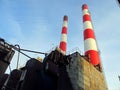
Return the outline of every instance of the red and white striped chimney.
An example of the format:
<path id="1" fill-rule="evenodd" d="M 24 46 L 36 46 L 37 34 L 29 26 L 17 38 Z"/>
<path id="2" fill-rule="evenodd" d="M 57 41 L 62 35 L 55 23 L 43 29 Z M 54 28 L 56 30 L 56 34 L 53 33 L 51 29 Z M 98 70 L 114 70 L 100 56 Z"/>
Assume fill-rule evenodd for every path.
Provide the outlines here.
<path id="1" fill-rule="evenodd" d="M 66 54 L 67 46 L 67 36 L 68 22 L 68 17 L 65 15 L 63 19 L 63 23 L 62 30 L 61 35 L 62 33 L 61 37 L 61 41 L 59 47 L 63 54 Z"/>
<path id="2" fill-rule="evenodd" d="M 88 8 L 88 7 L 85 3 L 82 7 L 83 15 L 83 23 L 84 27 L 83 25 L 84 29 L 84 46 L 85 54 L 89 59 L 91 64 L 93 64 L 95 66 L 100 64 L 100 58 L 98 49 L 96 40 L 95 35 L 94 33 L 92 24 L 90 14 Z"/>

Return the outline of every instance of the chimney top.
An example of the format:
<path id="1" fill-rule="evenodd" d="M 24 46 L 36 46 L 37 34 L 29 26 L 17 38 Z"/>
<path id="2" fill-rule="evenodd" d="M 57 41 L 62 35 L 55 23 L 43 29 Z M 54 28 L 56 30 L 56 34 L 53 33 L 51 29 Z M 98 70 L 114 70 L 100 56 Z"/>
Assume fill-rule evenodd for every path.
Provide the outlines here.
<path id="1" fill-rule="evenodd" d="M 88 9 L 88 8 L 87 4 L 83 4 L 82 6 L 82 10 L 87 9 Z"/>
<path id="2" fill-rule="evenodd" d="M 66 21 L 68 21 L 68 17 L 69 16 L 65 15 L 63 20 Z"/>

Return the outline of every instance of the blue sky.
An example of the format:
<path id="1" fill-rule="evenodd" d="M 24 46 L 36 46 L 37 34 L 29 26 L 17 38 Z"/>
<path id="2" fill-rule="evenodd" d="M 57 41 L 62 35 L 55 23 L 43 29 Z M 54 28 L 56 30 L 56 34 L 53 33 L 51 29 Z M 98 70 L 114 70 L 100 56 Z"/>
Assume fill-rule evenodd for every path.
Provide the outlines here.
<path id="1" fill-rule="evenodd" d="M 120 83 L 118 77 L 119 74 L 120 76 L 120 62 L 119 58 L 120 54 L 120 32 L 119 28 L 120 24 L 120 8 L 115 0 L 66 0 L 0 0 L 0 37 L 5 39 L 8 42 L 14 44 L 18 44 L 23 48 L 40 51 L 45 52 L 47 52 L 57 45 L 59 45 L 63 20 L 63 15 L 68 15 L 68 44 L 67 51 L 73 52 L 74 49 L 79 48 L 82 54 L 84 52 L 83 35 L 82 11 L 81 8 L 82 4 L 86 3 L 89 7 L 89 11 L 90 10 L 96 36 L 99 48 L 101 52 L 101 59 L 103 66 L 106 79 L 109 90 L 119 90 L 120 88 Z M 12 61 L 11 66 L 13 70 L 16 67 L 17 53 L 16 53 Z M 24 65 L 24 64 L 28 58 L 23 57 L 21 54 L 20 59 L 20 65 L 18 66 Z M 41 55 L 35 54 L 33 54 L 27 53 L 33 57 L 39 56 Z"/>

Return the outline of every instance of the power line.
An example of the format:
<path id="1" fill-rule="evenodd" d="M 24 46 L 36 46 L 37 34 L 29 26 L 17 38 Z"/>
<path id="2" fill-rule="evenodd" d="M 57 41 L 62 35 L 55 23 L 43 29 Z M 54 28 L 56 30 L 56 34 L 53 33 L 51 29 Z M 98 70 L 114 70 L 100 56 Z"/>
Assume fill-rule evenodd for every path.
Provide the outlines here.
<path id="1" fill-rule="evenodd" d="M 19 50 L 24 51 L 31 52 L 41 54 L 48 54 L 46 53 L 40 52 L 31 50 L 21 49 Z"/>

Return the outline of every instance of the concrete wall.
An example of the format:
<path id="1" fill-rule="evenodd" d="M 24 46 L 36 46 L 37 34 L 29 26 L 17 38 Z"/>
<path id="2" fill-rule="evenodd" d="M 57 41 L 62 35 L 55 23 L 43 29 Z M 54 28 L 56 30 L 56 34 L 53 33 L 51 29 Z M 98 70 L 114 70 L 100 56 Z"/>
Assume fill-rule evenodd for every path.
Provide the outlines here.
<path id="1" fill-rule="evenodd" d="M 91 64 L 87 61 L 86 62 L 85 58 L 78 53 L 77 52 L 70 55 L 71 59 L 70 63 L 67 67 L 67 70 L 73 86 L 74 90 L 108 90 L 107 87 L 103 73 L 99 71 Z"/>

